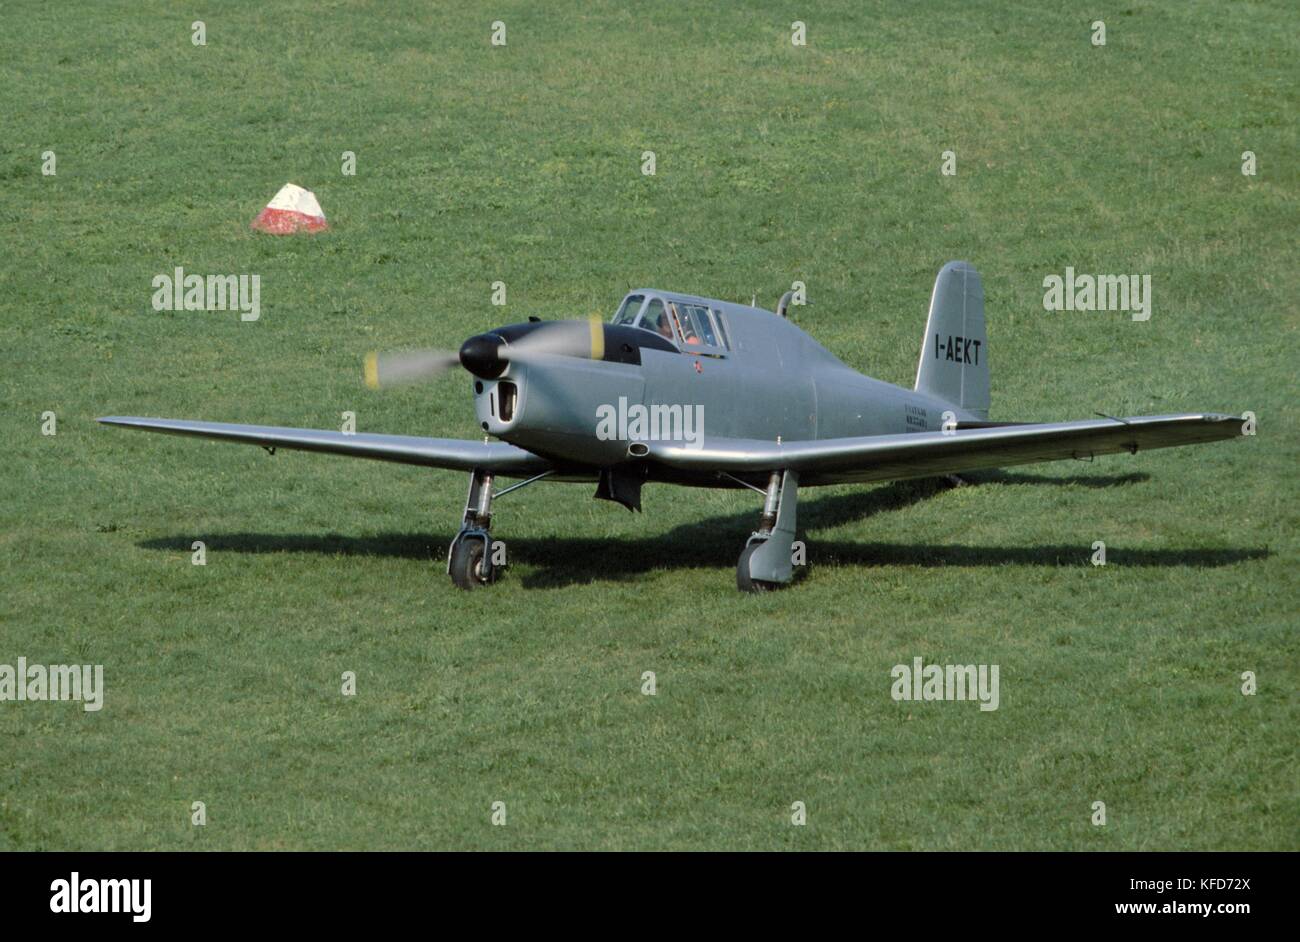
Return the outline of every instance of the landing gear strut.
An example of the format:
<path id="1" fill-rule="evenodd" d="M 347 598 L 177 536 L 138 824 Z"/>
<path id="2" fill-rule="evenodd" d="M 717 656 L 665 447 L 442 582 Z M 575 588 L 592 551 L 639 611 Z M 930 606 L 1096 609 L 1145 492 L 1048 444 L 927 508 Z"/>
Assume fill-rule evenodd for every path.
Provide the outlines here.
<path id="1" fill-rule="evenodd" d="M 447 571 L 458 588 L 468 590 L 494 582 L 505 566 L 505 544 L 500 541 L 493 542 L 490 532 L 492 500 L 548 477 L 553 473 L 547 471 L 493 493 L 494 474 L 476 468 L 472 473 L 461 528 L 452 542 L 448 552 Z"/>
<path id="2" fill-rule="evenodd" d="M 457 588 L 468 590 L 494 582 L 498 571 L 493 567 L 493 551 L 490 530 L 493 474 L 475 469 L 472 474 L 461 528 L 451 543 L 448 554 L 447 570 Z"/>
<path id="3" fill-rule="evenodd" d="M 776 588 L 791 581 L 793 572 L 792 549 L 795 533 L 798 475 L 792 471 L 773 471 L 770 476 L 758 530 L 751 534 L 739 559 L 737 570 L 737 588 L 744 592 L 759 592 Z"/>

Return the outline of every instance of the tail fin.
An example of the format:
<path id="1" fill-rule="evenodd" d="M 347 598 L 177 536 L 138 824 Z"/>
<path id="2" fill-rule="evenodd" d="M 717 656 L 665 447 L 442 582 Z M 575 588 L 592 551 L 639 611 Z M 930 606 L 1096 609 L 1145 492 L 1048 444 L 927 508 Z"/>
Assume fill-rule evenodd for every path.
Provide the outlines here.
<path id="1" fill-rule="evenodd" d="M 954 261 L 945 265 L 938 274 L 932 295 L 924 340 L 914 390 L 954 404 L 987 419 L 990 403 L 990 381 L 987 338 L 984 317 L 982 284 L 978 272 L 966 262 Z"/>

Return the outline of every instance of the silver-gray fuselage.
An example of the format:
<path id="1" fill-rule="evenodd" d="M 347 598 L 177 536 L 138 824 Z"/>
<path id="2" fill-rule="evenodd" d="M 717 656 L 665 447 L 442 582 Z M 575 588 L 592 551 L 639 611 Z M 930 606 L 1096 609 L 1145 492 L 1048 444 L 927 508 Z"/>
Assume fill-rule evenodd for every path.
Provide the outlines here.
<path id="1" fill-rule="evenodd" d="M 680 333 L 672 338 L 673 351 L 646 346 L 639 349 L 639 363 L 556 355 L 525 363 L 511 362 L 499 378 L 474 380 L 476 416 L 484 432 L 578 471 L 612 467 L 628 460 L 628 444 L 639 437 L 619 425 L 617 434 L 600 436 L 598 429 L 602 416 L 624 416 L 635 407 L 679 407 L 702 419 L 702 429 L 685 428 L 709 437 L 789 442 L 941 430 L 946 414 L 960 423 L 979 419 L 949 402 L 863 375 L 847 366 L 785 317 L 757 308 L 688 295 L 646 289 L 629 294 L 670 303 L 673 311 L 690 306 L 706 306 L 725 329 L 726 343 L 708 348 L 688 346 Z M 671 479 L 679 483 L 720 486 L 716 474 L 696 479 L 676 474 Z"/>

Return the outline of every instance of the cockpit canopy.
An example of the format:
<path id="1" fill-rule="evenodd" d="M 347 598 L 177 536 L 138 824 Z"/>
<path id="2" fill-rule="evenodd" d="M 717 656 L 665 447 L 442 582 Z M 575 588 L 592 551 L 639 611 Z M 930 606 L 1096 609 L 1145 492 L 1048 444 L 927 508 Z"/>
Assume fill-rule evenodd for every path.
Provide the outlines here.
<path id="1" fill-rule="evenodd" d="M 632 293 L 626 296 L 613 318 L 611 323 L 615 325 L 633 325 L 643 306 L 645 298 L 643 294 Z"/>
<path id="2" fill-rule="evenodd" d="M 633 326 L 652 331 L 673 342 L 684 352 L 723 355 L 732 347 L 724 313 L 697 300 L 677 298 L 646 292 L 634 292 L 626 296 L 612 320 L 612 324 Z"/>

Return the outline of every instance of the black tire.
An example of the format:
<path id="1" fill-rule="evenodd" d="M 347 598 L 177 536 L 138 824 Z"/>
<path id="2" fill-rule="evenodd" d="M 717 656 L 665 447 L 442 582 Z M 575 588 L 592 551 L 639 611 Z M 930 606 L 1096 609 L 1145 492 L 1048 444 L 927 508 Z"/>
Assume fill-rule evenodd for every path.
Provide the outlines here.
<path id="1" fill-rule="evenodd" d="M 485 548 L 483 540 L 476 538 L 468 538 L 457 541 L 452 551 L 450 563 L 450 573 L 453 583 L 459 588 L 467 591 L 485 585 L 486 581 L 481 574 Z"/>
<path id="2" fill-rule="evenodd" d="M 754 593 L 770 591 L 778 588 L 778 584 L 766 581 L 752 579 L 749 574 L 749 562 L 752 555 L 762 544 L 761 542 L 748 545 L 743 551 L 738 562 L 736 575 L 737 587 L 741 592 Z"/>

